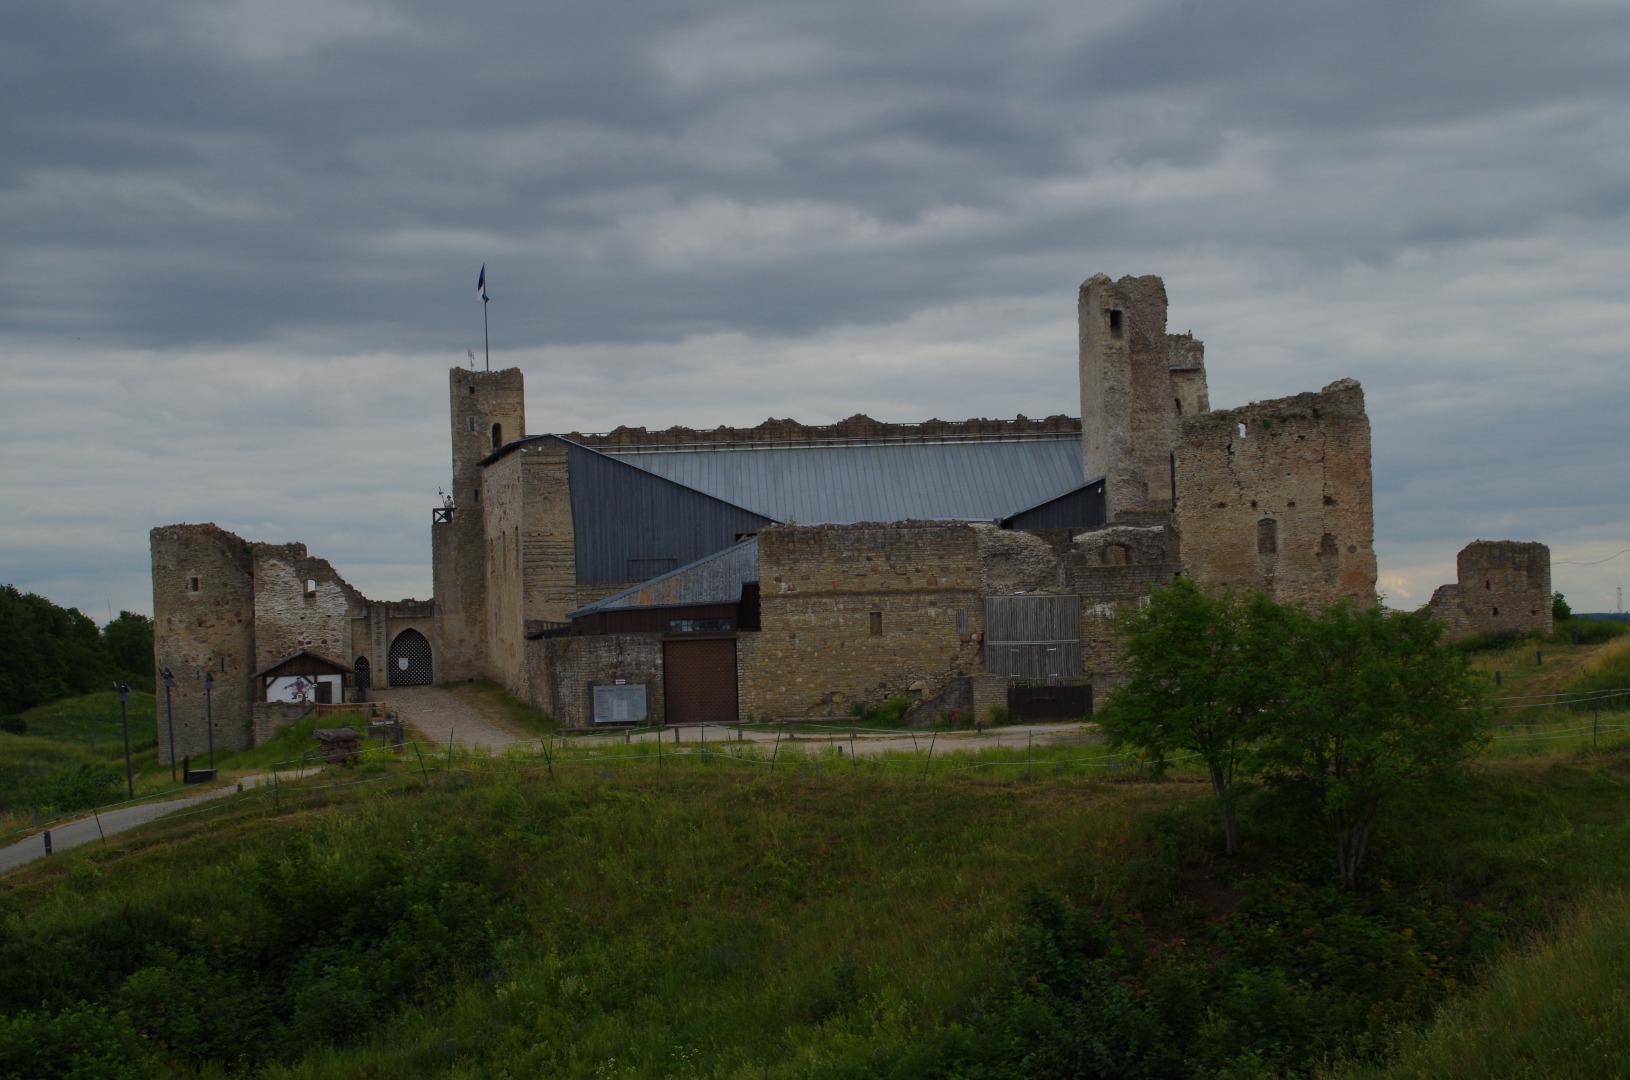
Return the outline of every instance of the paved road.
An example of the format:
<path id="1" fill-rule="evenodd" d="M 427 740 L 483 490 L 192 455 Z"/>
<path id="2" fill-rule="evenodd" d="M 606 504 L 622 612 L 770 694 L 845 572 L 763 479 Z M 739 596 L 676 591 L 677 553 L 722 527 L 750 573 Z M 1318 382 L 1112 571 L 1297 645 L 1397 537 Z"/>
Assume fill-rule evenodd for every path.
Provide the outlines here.
<path id="1" fill-rule="evenodd" d="M 174 799 L 120 807 L 55 825 L 49 831 L 54 851 L 60 851 L 101 839 L 106 834 L 115 834 L 196 804 L 238 793 L 237 784 L 228 785 Z M 0 849 L 0 872 L 19 866 L 45 855 L 43 831 Z M 271 780 L 270 775 L 253 775 L 238 781 L 245 790 Z"/>
<path id="2" fill-rule="evenodd" d="M 491 751 L 500 750 L 527 737 L 479 713 L 450 692 L 433 686 L 370 690 L 370 699 L 386 702 L 410 725 L 419 730 L 427 738 L 445 747 L 450 738 L 465 746 Z"/>

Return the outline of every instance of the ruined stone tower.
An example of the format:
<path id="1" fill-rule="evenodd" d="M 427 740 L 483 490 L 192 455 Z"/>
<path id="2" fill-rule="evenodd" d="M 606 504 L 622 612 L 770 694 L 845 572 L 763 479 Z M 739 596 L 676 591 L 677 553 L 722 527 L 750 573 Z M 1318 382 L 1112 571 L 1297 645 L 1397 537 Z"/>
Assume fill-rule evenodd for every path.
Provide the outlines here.
<path id="1" fill-rule="evenodd" d="M 452 482 L 452 507 L 437 508 L 433 522 L 432 537 L 438 682 L 487 675 L 487 618 L 486 567 L 480 462 L 504 444 L 525 437 L 523 373 L 517 368 L 489 372 L 452 368 L 449 375 Z"/>
<path id="2" fill-rule="evenodd" d="M 1173 507 L 1173 462 L 1181 417 L 1210 410 L 1202 345 L 1189 334 L 1174 335 L 1166 333 L 1167 299 L 1163 282 L 1158 276 L 1124 277 L 1117 282 L 1100 273 L 1081 285 L 1078 300 L 1079 357 L 1083 461 L 1086 479 L 1106 478 L 1106 515 L 1110 522 L 1141 512 L 1170 513 Z"/>

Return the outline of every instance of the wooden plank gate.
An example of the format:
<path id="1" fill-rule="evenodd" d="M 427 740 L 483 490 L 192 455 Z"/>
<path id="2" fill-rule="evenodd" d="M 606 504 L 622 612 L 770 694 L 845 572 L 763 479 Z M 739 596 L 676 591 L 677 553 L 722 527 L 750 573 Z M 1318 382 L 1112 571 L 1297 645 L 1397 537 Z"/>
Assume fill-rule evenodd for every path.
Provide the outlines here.
<path id="1" fill-rule="evenodd" d="M 736 643 L 734 636 L 722 637 L 693 637 L 664 639 L 663 646 L 664 684 L 664 711 L 666 724 L 735 723 L 738 718 L 737 666 Z"/>
<path id="2" fill-rule="evenodd" d="M 985 597 L 985 668 L 988 673 L 999 674 L 1030 684 L 1054 684 L 1075 680 L 1081 676 L 1079 597 L 1075 595 L 1026 594 Z"/>

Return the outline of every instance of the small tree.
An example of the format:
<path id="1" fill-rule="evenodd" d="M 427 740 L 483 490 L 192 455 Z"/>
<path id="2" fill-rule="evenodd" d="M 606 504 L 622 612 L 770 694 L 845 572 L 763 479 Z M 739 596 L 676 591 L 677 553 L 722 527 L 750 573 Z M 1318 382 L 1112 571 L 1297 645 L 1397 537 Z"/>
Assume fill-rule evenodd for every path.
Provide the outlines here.
<path id="1" fill-rule="evenodd" d="M 1553 622 L 1560 622 L 1568 620 L 1572 617 L 1571 607 L 1561 592 L 1555 592 L 1552 597 L 1551 610 Z"/>
<path id="2" fill-rule="evenodd" d="M 1194 753 L 1204 763 L 1216 797 L 1226 854 L 1237 853 L 1236 805 L 1239 779 L 1249 774 L 1253 743 L 1261 736 L 1264 712 L 1278 690 L 1288 620 L 1283 609 L 1262 595 L 1208 595 L 1185 577 L 1154 593 L 1149 603 L 1130 614 L 1123 622 L 1125 657 L 1132 679 L 1110 699 L 1098 720 L 1114 744 L 1136 746 L 1150 755 L 1157 770 L 1163 770 L 1172 751 Z"/>
<path id="3" fill-rule="evenodd" d="M 1258 762 L 1268 783 L 1300 798 L 1321 817 L 1336 858 L 1339 879 L 1344 888 L 1355 888 L 1382 801 L 1406 787 L 1434 785 L 1465 761 L 1487 736 L 1487 713 L 1463 656 L 1440 646 L 1441 625 L 1421 613 L 1389 614 L 1377 607 L 1357 608 L 1345 601 L 1316 614 L 1296 608 L 1283 608 L 1290 624 L 1283 683 L 1267 709 Z"/>

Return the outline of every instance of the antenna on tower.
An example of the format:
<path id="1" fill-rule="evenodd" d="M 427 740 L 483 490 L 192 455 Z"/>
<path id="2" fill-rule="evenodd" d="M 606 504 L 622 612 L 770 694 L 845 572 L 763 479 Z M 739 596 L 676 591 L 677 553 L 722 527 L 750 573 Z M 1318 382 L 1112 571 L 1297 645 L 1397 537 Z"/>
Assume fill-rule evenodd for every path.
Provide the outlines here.
<path id="1" fill-rule="evenodd" d="M 1616 600 L 1616 612 L 1620 614 L 1624 613 L 1623 598 L 1623 592 L 1622 585 L 1618 585 L 1616 588 L 1617 599 Z"/>
<path id="2" fill-rule="evenodd" d="M 471 369 L 473 370 L 474 362 L 474 358 L 473 349 L 467 348 L 467 355 Z"/>

